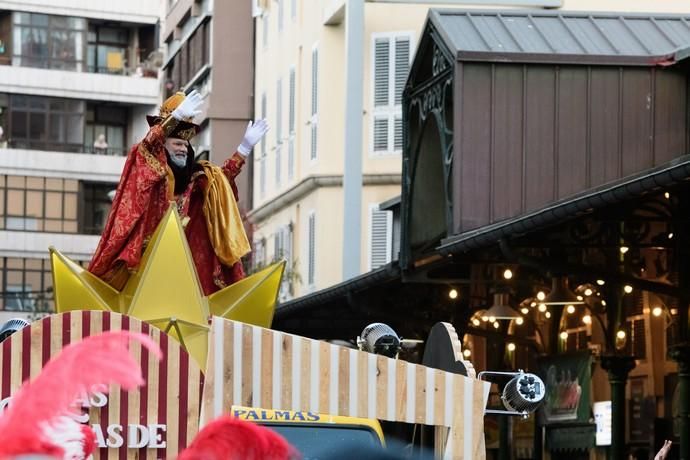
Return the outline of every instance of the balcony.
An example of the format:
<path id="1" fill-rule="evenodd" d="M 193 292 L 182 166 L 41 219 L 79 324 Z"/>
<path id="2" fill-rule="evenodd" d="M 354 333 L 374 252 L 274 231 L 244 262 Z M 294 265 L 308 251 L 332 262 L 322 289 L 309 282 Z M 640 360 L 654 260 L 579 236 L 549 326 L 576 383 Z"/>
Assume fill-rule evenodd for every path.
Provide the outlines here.
<path id="1" fill-rule="evenodd" d="M 54 177 L 103 182 L 118 183 L 124 165 L 125 157 L 119 156 L 92 155 L 86 156 L 82 154 L 18 149 L 0 149 L 0 170 L 9 175 L 28 176 Z"/>
<path id="2" fill-rule="evenodd" d="M 84 73 L 69 71 L 10 66 L 0 66 L 0 87 L 4 92 L 57 97 L 119 102 L 129 104 L 157 105 L 159 98 L 159 84 L 157 79 L 151 78 L 141 78 L 116 75 Z"/>
<path id="3" fill-rule="evenodd" d="M 106 0 L 5 0 L 0 3 L 3 9 L 61 15 L 67 14 L 78 17 L 102 19 L 112 21 L 120 21 L 147 24 L 155 24 L 159 19 L 161 12 L 160 2 L 135 0 L 120 0 L 116 1 Z"/>

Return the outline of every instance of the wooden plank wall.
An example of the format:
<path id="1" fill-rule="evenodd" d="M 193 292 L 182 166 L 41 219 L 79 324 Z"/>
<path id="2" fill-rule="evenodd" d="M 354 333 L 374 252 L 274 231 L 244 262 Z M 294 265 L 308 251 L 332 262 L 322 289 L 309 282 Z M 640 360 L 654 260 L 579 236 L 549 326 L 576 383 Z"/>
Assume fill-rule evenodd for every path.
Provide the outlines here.
<path id="1" fill-rule="evenodd" d="M 91 407 L 89 424 L 101 424 L 105 433 L 107 425 L 114 424 L 126 426 L 130 424 L 165 424 L 168 428 L 163 438 L 167 447 L 158 449 L 127 449 L 126 444 L 121 448 L 100 448 L 95 452 L 94 459 L 120 460 L 133 459 L 144 460 L 149 459 L 172 458 L 191 441 L 198 431 L 202 376 L 200 369 L 176 341 L 170 339 L 161 331 L 133 318 L 114 313 L 95 311 L 77 311 L 49 316 L 14 334 L 0 345 L 0 400 L 8 397 L 19 388 L 22 382 L 39 374 L 44 364 L 64 347 L 85 337 L 109 330 L 129 330 L 148 334 L 163 350 L 163 359 L 159 362 L 154 359 L 137 343 L 132 344 L 130 352 L 141 364 L 146 385 L 135 391 L 125 392 L 116 387 L 111 388 L 108 398 L 108 404 L 101 408 Z"/>
<path id="2" fill-rule="evenodd" d="M 664 164 L 677 157 L 690 154 L 688 93 L 689 77 L 687 67 L 634 67 L 516 64 L 500 64 L 464 62 L 456 65 L 453 183 L 453 233 L 460 233 L 542 208 L 548 204 L 618 179 Z"/>
<path id="3" fill-rule="evenodd" d="M 210 337 L 209 358 L 204 386 L 201 425 L 230 410 L 232 404 L 286 410 L 299 410 L 439 426 L 451 427 L 445 458 L 470 459 L 485 459 L 483 417 L 489 390 L 489 383 L 410 363 L 293 335 L 214 317 Z"/>

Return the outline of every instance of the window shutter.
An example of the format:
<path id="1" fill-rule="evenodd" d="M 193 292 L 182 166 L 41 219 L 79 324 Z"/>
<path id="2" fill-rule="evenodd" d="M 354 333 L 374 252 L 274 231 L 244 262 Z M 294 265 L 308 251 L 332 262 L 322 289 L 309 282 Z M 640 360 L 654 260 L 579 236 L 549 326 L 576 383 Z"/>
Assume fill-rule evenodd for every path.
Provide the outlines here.
<path id="1" fill-rule="evenodd" d="M 390 44 L 388 38 L 376 38 L 374 44 L 374 107 L 389 105 L 389 76 Z"/>
<path id="2" fill-rule="evenodd" d="M 264 92 L 261 97 L 261 115 L 262 119 L 265 119 L 267 114 L 267 100 L 266 93 Z M 265 136 L 261 141 L 261 155 L 264 156 L 266 155 L 266 141 Z"/>
<path id="3" fill-rule="evenodd" d="M 278 30 L 281 31 L 283 30 L 283 26 L 284 10 L 283 0 L 277 0 L 278 5 Z"/>
<path id="4" fill-rule="evenodd" d="M 296 0 L 291 0 L 291 16 L 293 20 L 296 19 L 297 13 L 297 7 Z"/>
<path id="5" fill-rule="evenodd" d="M 294 139 L 292 136 L 289 140 L 288 147 L 288 180 L 292 180 L 294 176 Z"/>
<path id="6" fill-rule="evenodd" d="M 282 154 L 282 145 L 278 145 L 276 148 L 276 187 L 280 187 L 280 182 L 282 174 L 281 165 L 283 155 Z"/>
<path id="7" fill-rule="evenodd" d="M 311 114 L 313 115 L 317 114 L 318 104 L 318 49 L 315 48 L 312 52 L 312 89 Z"/>
<path id="8" fill-rule="evenodd" d="M 388 117 L 374 117 L 374 152 L 384 152 L 388 150 Z"/>
<path id="9" fill-rule="evenodd" d="M 276 126 L 275 130 L 276 134 L 276 144 L 280 144 L 282 137 L 282 80 L 278 79 L 276 86 Z"/>
<path id="10" fill-rule="evenodd" d="M 410 50 L 410 39 L 407 37 L 399 37 L 395 39 L 395 73 L 394 77 L 395 91 L 395 104 L 397 105 L 401 104 L 402 94 L 409 70 Z"/>
<path id="11" fill-rule="evenodd" d="M 268 46 L 268 37 L 269 21 L 269 17 L 268 13 L 264 12 L 262 19 L 262 27 L 263 37 L 262 42 L 263 40 L 263 46 L 266 47 Z"/>
<path id="12" fill-rule="evenodd" d="M 310 158 L 314 161 L 317 157 L 317 125 L 314 123 L 312 123 L 311 128 L 311 147 Z"/>
<path id="13" fill-rule="evenodd" d="M 370 265 L 369 269 L 372 270 L 391 262 L 392 244 L 392 211 L 379 210 L 378 205 L 371 205 L 370 210 Z"/>
<path id="14" fill-rule="evenodd" d="M 260 185 L 260 195 L 262 198 L 265 196 L 266 188 L 266 171 L 265 156 L 261 156 L 260 160 L 259 170 L 260 168 L 260 179 L 259 177 Z"/>
<path id="15" fill-rule="evenodd" d="M 294 133 L 295 129 L 295 69 L 291 67 L 289 75 L 289 125 L 288 129 L 290 134 Z"/>
<path id="16" fill-rule="evenodd" d="M 396 117 L 394 121 L 394 150 L 397 152 L 401 151 L 403 146 L 403 138 L 402 119 Z"/>
<path id="17" fill-rule="evenodd" d="M 308 285 L 314 285 L 315 279 L 315 214 L 311 213 L 308 218 Z"/>

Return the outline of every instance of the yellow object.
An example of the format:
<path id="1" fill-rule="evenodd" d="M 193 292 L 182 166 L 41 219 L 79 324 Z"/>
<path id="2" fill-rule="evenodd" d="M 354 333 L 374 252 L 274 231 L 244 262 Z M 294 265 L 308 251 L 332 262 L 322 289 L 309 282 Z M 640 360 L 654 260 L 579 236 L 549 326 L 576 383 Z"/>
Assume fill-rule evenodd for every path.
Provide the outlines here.
<path id="1" fill-rule="evenodd" d="M 106 66 L 108 70 L 113 71 L 118 70 L 122 70 L 124 66 L 124 62 L 123 53 L 119 51 L 112 52 L 108 52 L 106 55 Z"/>
<path id="2" fill-rule="evenodd" d="M 171 115 L 174 110 L 182 103 L 186 97 L 185 92 L 179 91 L 174 94 L 166 99 L 160 107 L 159 116 L 162 118 L 166 118 Z M 191 121 L 192 118 L 184 120 L 187 121 Z"/>
<path id="3" fill-rule="evenodd" d="M 281 262 L 207 297 L 203 296 L 189 247 L 174 204 L 162 219 L 142 257 L 139 270 L 131 275 L 122 291 L 118 291 L 51 247 L 51 258 L 56 309 L 58 313 L 77 310 L 104 310 L 125 314 L 149 323 L 177 339 L 196 361 L 202 370 L 206 368 L 210 311 L 225 318 L 270 328 L 284 263 Z M 273 276 L 265 275 L 268 269 Z"/>
<path id="4" fill-rule="evenodd" d="M 200 161 L 205 173 L 208 182 L 204 192 L 204 200 L 203 209 L 206 220 L 210 241 L 215 253 L 223 264 L 232 266 L 251 250 L 235 198 L 227 178 L 221 169 L 207 161 Z"/>
<path id="5" fill-rule="evenodd" d="M 324 424 L 345 425 L 357 427 L 363 427 L 372 431 L 376 434 L 382 445 L 385 445 L 383 432 L 379 421 L 375 419 L 345 416 L 338 416 L 307 411 L 297 411 L 266 409 L 233 405 L 231 408 L 231 414 L 235 417 L 243 420 L 255 422 L 264 425 L 270 425 L 271 423 L 290 424 Z"/>

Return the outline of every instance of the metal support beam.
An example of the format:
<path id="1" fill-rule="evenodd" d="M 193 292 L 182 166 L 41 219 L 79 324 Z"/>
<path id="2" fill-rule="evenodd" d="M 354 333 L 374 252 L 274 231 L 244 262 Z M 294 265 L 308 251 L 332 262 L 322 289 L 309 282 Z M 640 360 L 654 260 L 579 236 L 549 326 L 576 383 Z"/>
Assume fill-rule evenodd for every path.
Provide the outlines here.
<path id="1" fill-rule="evenodd" d="M 635 367 L 635 362 L 634 358 L 630 356 L 612 355 L 602 356 L 601 365 L 603 369 L 608 371 L 608 375 L 611 388 L 612 416 L 611 437 L 611 446 L 609 452 L 609 460 L 624 460 L 627 458 L 626 451 L 625 436 L 626 428 L 626 399 L 625 390 L 629 372 Z"/>
<path id="2" fill-rule="evenodd" d="M 343 252 L 342 279 L 347 280 L 353 278 L 360 274 L 361 266 L 361 247 L 360 243 L 362 239 L 361 224 L 362 206 L 362 158 L 363 90 L 363 46 L 364 24 L 364 0 L 347 0 L 346 11 L 346 79 L 345 104 L 344 187 Z"/>

